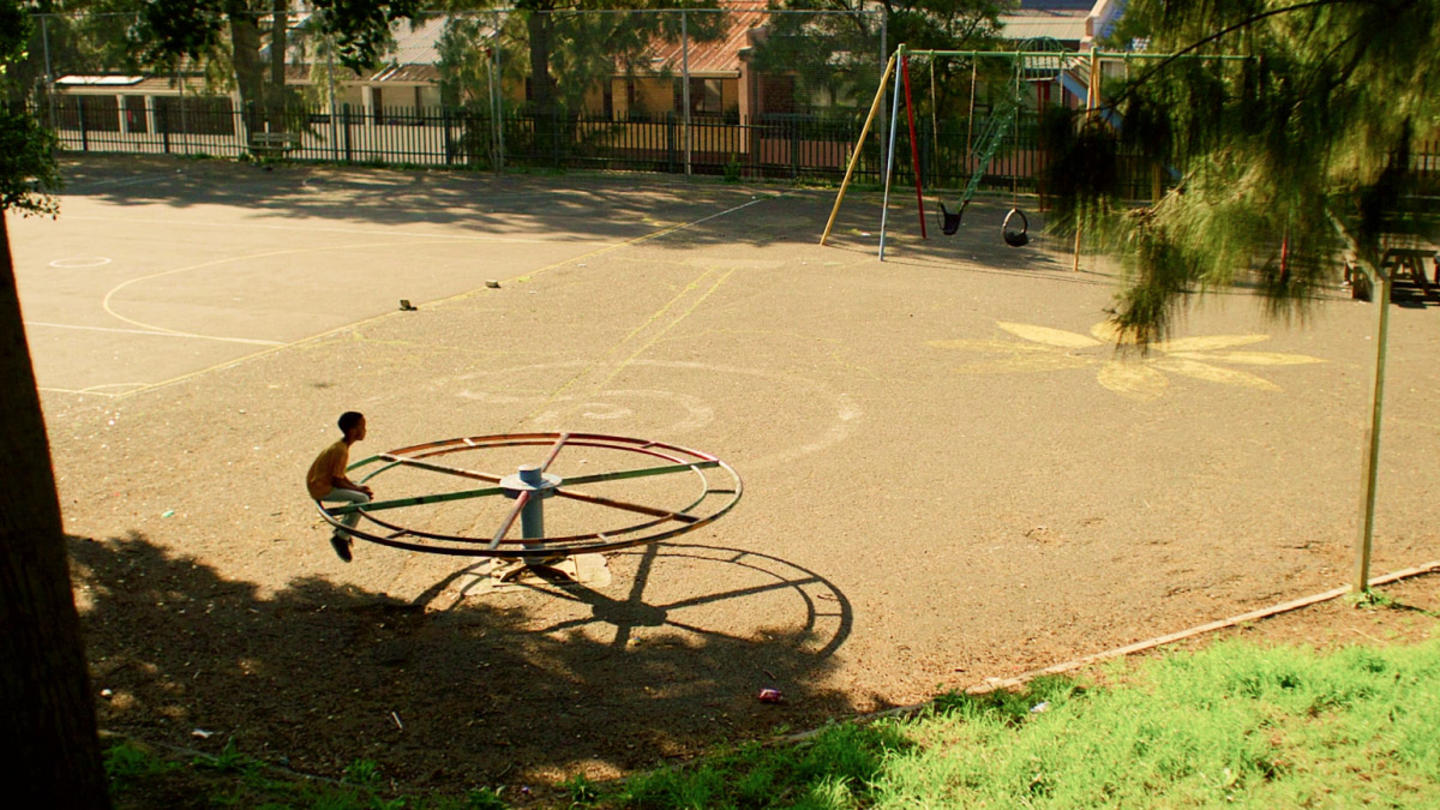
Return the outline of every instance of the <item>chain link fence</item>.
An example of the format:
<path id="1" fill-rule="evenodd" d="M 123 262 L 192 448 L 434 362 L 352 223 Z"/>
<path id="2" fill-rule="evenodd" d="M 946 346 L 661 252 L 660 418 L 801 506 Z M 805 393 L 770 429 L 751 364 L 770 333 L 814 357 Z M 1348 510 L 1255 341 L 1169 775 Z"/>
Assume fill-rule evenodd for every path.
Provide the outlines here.
<path id="1" fill-rule="evenodd" d="M 334 45 L 309 13 L 290 14 L 278 28 L 270 14 L 248 19 L 258 49 L 243 59 L 220 51 L 208 60 L 182 59 L 163 69 L 145 60 L 144 19 L 130 14 L 36 15 L 28 61 L 3 79 L 8 97 L 27 101 L 68 151 L 158 153 L 397 165 L 617 169 L 722 175 L 733 178 L 837 178 L 844 173 L 888 53 L 884 17 L 880 12 L 807 12 L 770 10 L 763 3 L 740 0 L 720 9 L 597 11 L 430 13 L 396 26 L 381 65 L 358 72 L 338 65 Z M 882 166 L 879 142 L 873 138 L 857 170 L 860 176 L 878 180 Z M 247 97 L 241 63 L 256 74 Z"/>

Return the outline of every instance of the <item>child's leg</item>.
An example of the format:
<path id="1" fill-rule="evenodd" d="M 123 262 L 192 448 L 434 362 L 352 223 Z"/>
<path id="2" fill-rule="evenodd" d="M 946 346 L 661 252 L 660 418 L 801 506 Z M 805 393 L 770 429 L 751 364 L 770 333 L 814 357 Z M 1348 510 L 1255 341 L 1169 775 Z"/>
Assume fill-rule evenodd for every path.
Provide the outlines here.
<path id="1" fill-rule="evenodd" d="M 325 503 L 359 504 L 370 503 L 370 498 L 365 493 L 354 490 L 335 488 L 321 500 Z M 360 514 L 357 510 L 344 515 L 341 519 L 342 524 L 347 528 L 352 528 L 359 522 Z M 349 532 L 342 532 L 338 527 L 335 531 L 336 536 L 349 536 Z"/>

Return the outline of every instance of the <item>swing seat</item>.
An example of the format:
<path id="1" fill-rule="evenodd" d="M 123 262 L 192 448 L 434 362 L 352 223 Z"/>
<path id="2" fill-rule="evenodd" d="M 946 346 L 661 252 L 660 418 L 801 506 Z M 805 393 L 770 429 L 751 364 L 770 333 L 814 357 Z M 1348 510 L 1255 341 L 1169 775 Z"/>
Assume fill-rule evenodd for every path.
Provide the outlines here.
<path id="1" fill-rule="evenodd" d="M 961 224 L 962 218 L 965 208 L 968 204 L 968 202 L 963 202 L 959 211 L 952 213 L 947 210 L 942 202 L 938 203 L 942 216 L 942 232 L 946 235 L 952 235 L 957 232 Z"/>
<path id="2" fill-rule="evenodd" d="M 1012 208 L 1006 216 L 1002 225 L 1003 237 L 1006 244 L 1012 247 L 1020 247 L 1028 244 L 1028 218 L 1019 208 Z M 1013 219 L 1019 217 L 1018 227 L 1012 227 Z"/>

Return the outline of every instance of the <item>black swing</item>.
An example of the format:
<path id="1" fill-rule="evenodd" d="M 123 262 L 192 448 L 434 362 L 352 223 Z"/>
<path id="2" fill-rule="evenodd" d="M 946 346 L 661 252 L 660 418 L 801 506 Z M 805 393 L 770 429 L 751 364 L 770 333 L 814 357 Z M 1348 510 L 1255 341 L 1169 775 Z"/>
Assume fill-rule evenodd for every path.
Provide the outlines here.
<path id="1" fill-rule="evenodd" d="M 1015 94 L 1004 102 L 998 113 L 989 117 L 981 134 L 978 165 L 972 174 L 962 197 L 959 210 L 951 213 L 940 200 L 941 228 L 944 235 L 954 235 L 959 230 L 964 212 L 976 191 L 984 173 L 1009 131 L 1018 125 L 1020 102 L 1019 88 L 1021 76 L 1020 62 L 1016 61 Z M 1004 240 L 1010 247 L 1019 247 L 1028 244 L 1028 217 L 1017 207 L 1012 207 L 1001 225 Z M 934 64 L 933 59 L 931 63 L 932 117 L 932 130 L 939 131 L 935 119 L 934 82 Z M 975 74 L 972 64 L 972 93 L 969 117 L 973 122 Z M 1012 206 L 1016 195 L 1016 180 L 1012 179 Z"/>
<path id="2" fill-rule="evenodd" d="M 1012 208 L 1005 217 L 1002 227 L 1004 241 L 1011 247 L 1020 247 L 1028 244 L 1028 217 L 1018 208 Z M 1019 223 L 1014 223 L 1015 217 L 1019 217 Z"/>
<path id="3" fill-rule="evenodd" d="M 946 235 L 952 235 L 956 233 L 960 227 L 963 214 L 965 209 L 969 205 L 969 200 L 963 200 L 959 210 L 953 213 L 947 210 L 943 202 L 939 202 L 939 207 L 942 217 L 942 232 Z"/>

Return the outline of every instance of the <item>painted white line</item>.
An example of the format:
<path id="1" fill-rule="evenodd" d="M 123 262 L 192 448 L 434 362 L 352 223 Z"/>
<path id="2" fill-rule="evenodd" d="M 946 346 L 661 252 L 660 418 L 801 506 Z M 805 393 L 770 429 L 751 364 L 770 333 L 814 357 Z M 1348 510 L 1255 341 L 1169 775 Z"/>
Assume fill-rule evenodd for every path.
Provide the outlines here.
<path id="1" fill-rule="evenodd" d="M 115 396 L 122 397 L 156 390 L 220 370 L 230 368 L 291 347 L 310 343 L 394 316 L 395 310 L 336 327 L 313 335 L 190 372 Z M 512 278 L 528 278 L 537 274 L 618 249 L 643 243 L 746 208 L 761 202 L 783 199 L 791 192 L 782 192 L 772 195 L 755 198 L 747 202 L 691 222 L 666 227 L 647 234 L 597 248 L 573 257 L 544 266 Z M 137 323 L 113 312 L 109 305 L 110 299 L 119 289 L 133 282 L 232 261 L 310 250 L 323 250 L 327 248 L 307 248 L 288 251 L 275 251 L 246 257 L 238 256 L 162 272 L 126 282 L 106 294 L 103 304 L 107 312 L 124 321 L 147 327 L 151 325 Z M 460 300 L 476 295 L 477 289 L 428 303 L 432 307 Z M 370 247 L 375 245 L 346 245 L 345 248 Z"/>
<path id="2" fill-rule="evenodd" d="M 50 262 L 48 266 L 63 269 L 86 268 L 102 266 L 111 262 L 109 257 L 89 257 L 66 259 L 57 259 Z"/>
<path id="3" fill-rule="evenodd" d="M 89 390 L 90 389 L 80 390 L 68 389 L 55 387 L 37 386 L 37 390 L 48 393 L 55 393 L 72 395 L 93 396 L 99 396 L 112 398 L 126 394 L 133 393 L 134 389 L 116 393 L 111 393 Z"/>
<path id="4" fill-rule="evenodd" d="M 283 341 L 215 336 L 173 331 L 164 331 L 145 329 L 132 329 L 64 324 L 28 320 L 24 322 L 26 326 L 133 334 L 178 338 L 198 339 L 254 345 L 262 345 L 273 346 L 284 345 Z"/>

